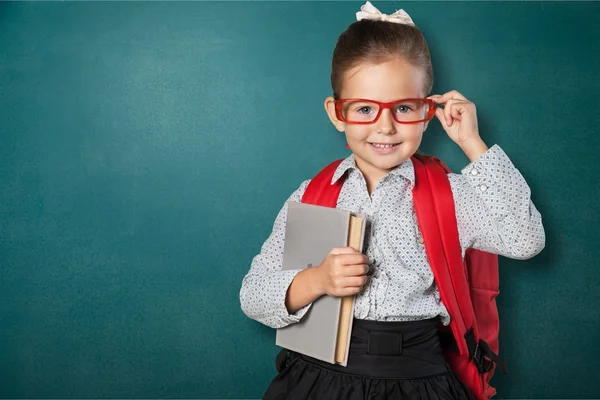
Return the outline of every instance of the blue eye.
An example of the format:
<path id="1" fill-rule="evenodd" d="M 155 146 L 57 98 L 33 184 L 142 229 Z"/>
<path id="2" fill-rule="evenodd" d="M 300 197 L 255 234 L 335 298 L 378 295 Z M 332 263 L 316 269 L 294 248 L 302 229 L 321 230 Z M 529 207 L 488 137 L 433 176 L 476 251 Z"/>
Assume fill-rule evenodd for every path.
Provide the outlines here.
<path id="1" fill-rule="evenodd" d="M 411 107 L 410 107 L 406 105 L 399 105 L 397 106 L 396 107 L 396 112 L 401 113 L 406 113 L 412 110 Z"/>
<path id="2" fill-rule="evenodd" d="M 361 100 L 357 100 L 353 101 L 349 101 L 344 104 L 342 108 L 343 115 L 347 120 L 352 121 L 357 121 L 362 122 L 374 120 L 378 112 L 378 107 L 377 103 Z"/>

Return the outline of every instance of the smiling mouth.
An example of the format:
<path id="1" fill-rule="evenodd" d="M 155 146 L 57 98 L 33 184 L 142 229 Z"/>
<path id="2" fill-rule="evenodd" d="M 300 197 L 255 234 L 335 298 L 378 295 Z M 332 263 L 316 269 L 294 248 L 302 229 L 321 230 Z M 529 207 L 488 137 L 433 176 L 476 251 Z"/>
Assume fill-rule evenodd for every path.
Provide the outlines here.
<path id="1" fill-rule="evenodd" d="M 377 148 L 392 148 L 402 143 L 377 143 L 369 142 L 369 144 Z"/>

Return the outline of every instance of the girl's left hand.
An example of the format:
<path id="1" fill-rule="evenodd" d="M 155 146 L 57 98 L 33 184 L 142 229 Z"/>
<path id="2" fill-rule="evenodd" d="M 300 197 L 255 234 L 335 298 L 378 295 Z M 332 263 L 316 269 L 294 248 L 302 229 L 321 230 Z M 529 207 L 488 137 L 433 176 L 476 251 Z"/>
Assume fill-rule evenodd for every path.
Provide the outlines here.
<path id="1" fill-rule="evenodd" d="M 464 96 L 455 90 L 453 90 L 441 95 L 432 95 L 427 97 L 437 103 L 444 106 L 444 108 L 436 107 L 436 115 L 445 131 L 452 140 L 464 150 L 466 146 L 471 146 L 482 140 L 479 135 L 475 104 L 466 99 Z"/>

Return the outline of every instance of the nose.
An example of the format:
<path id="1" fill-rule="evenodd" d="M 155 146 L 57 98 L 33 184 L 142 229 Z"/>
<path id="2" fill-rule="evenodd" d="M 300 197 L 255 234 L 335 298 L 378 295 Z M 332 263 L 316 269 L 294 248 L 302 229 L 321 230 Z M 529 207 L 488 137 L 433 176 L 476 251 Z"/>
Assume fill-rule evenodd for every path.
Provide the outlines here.
<path id="1" fill-rule="evenodd" d="M 385 134 L 391 134 L 395 133 L 395 127 L 393 118 L 390 109 L 387 108 L 382 111 L 376 127 L 378 132 Z"/>

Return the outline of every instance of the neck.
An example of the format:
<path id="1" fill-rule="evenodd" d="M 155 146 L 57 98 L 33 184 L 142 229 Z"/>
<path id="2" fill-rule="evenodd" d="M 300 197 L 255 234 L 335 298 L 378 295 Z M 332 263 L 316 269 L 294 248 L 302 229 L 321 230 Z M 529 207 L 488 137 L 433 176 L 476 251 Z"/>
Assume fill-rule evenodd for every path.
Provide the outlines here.
<path id="1" fill-rule="evenodd" d="M 377 168 L 372 165 L 367 163 L 360 159 L 355 157 L 355 162 L 357 167 L 362 173 L 365 179 L 369 195 L 371 195 L 375 188 L 379 182 L 390 170 L 384 170 Z"/>

